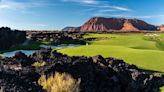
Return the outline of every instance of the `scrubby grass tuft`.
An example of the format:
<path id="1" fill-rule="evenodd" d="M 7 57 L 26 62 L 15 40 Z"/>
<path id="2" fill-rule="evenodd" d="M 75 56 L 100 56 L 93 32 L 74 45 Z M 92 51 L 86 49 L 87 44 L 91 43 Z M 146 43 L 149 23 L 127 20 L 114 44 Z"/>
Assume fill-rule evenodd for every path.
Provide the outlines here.
<path id="1" fill-rule="evenodd" d="M 45 65 L 47 63 L 45 62 L 35 62 L 32 66 L 36 67 L 40 67 Z"/>
<path id="2" fill-rule="evenodd" d="M 41 77 L 38 82 L 39 82 L 40 85 L 44 87 L 42 88 L 48 92 L 79 92 L 80 90 L 79 86 L 80 84 L 80 80 L 78 80 L 78 81 L 72 78 L 69 74 L 64 73 L 60 74 L 62 73 L 57 73 L 53 76 L 54 75 L 50 76 L 47 80 L 46 77 L 44 75 L 42 76 Z"/>

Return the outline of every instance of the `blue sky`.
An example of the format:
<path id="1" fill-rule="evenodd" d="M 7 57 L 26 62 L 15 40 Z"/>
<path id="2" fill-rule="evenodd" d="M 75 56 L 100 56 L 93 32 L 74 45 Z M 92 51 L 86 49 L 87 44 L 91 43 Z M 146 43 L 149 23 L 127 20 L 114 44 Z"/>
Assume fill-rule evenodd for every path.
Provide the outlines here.
<path id="1" fill-rule="evenodd" d="M 61 29 L 67 26 L 79 26 L 92 17 L 96 16 L 109 17 L 117 17 L 134 18 L 138 18 L 150 23 L 156 25 L 164 24 L 164 7 L 163 9 L 164 0 L 0 0 L 0 26 L 8 26 L 12 28 L 13 29 L 37 29 L 35 30 L 48 29 L 52 30 L 55 29 Z"/>

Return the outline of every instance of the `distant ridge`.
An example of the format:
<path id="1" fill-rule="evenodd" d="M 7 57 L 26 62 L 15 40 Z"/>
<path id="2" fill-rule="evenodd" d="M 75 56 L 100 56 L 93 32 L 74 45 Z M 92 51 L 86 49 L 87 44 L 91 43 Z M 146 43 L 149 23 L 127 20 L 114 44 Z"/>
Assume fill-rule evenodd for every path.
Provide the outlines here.
<path id="1" fill-rule="evenodd" d="M 94 17 L 90 19 L 81 26 L 76 28 L 73 28 L 73 30 L 69 29 L 69 31 L 80 31 L 84 32 L 91 31 L 108 31 L 113 30 L 128 31 L 134 31 L 147 30 L 152 31 L 157 30 L 158 27 L 145 22 L 146 21 L 143 21 L 138 19 L 134 19 L 118 18 L 112 18 L 98 17 Z"/>
<path id="2" fill-rule="evenodd" d="M 80 29 L 80 27 L 64 27 L 66 28 L 62 29 L 62 31 L 74 31 L 72 32 L 76 31 L 79 31 Z"/>

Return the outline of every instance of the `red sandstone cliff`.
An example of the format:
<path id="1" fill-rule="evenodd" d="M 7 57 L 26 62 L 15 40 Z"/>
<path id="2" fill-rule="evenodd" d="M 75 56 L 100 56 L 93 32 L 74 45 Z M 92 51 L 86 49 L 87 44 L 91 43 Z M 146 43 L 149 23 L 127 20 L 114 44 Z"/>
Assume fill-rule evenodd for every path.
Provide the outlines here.
<path id="1" fill-rule="evenodd" d="M 127 20 L 126 19 L 123 25 L 123 28 L 120 30 L 125 31 L 138 31 L 140 30 L 135 27 L 134 26 L 132 23 Z"/>
<path id="2" fill-rule="evenodd" d="M 159 32 L 160 31 L 164 31 L 164 25 L 162 25 L 158 27 Z"/>
<path id="3" fill-rule="evenodd" d="M 98 17 L 94 17 L 92 18 L 83 25 L 80 27 L 80 31 L 101 31 L 116 30 L 132 31 L 145 30 L 157 30 L 157 27 L 153 25 L 151 25 L 141 20 L 136 19 L 132 19 L 118 18 L 110 18 Z"/>

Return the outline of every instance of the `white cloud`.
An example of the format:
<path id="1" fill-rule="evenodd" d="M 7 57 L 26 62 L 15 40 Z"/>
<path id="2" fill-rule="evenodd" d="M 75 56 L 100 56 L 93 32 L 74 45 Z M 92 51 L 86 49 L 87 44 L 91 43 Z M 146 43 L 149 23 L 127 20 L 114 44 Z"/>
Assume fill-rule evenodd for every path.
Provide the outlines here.
<path id="1" fill-rule="evenodd" d="M 83 12 L 90 12 L 95 10 L 95 8 L 88 8 L 90 9 L 85 9 L 81 11 Z"/>
<path id="2" fill-rule="evenodd" d="M 109 6 L 109 8 L 111 8 L 124 11 L 131 11 L 131 9 L 123 7 L 117 6 Z"/>
<path id="3" fill-rule="evenodd" d="M 15 1 L 9 0 L 1 0 L 0 5 L 0 9 L 6 9 L 15 10 L 20 9 L 24 9 L 26 7 L 22 4 L 24 3 L 13 2 Z"/>
<path id="4" fill-rule="evenodd" d="M 46 4 L 43 0 L 30 0 L 27 2 L 22 2 L 14 0 L 1 0 L 0 3 L 0 8 L 1 12 L 3 10 L 11 10 L 22 11 L 26 11 L 28 9 L 35 7 L 41 7 L 46 6 L 47 2 Z"/>
<path id="5" fill-rule="evenodd" d="M 86 9 L 81 12 L 82 13 L 90 14 L 90 12 L 92 16 L 103 16 L 118 17 L 122 17 L 122 15 L 127 16 L 128 13 L 134 11 L 128 8 L 118 6 L 108 5 L 85 5 L 91 8 L 87 9 Z"/>
<path id="6" fill-rule="evenodd" d="M 109 4 L 109 1 L 105 1 L 95 0 L 61 0 L 64 2 L 70 2 L 79 3 L 84 6 L 92 7 L 97 8 L 103 8 L 108 9 L 106 8 L 110 9 L 108 8 L 122 11 L 131 11 L 131 9 L 125 7 L 117 6 Z"/>
<path id="7" fill-rule="evenodd" d="M 164 13 L 162 16 L 162 14 L 160 15 L 152 15 L 140 16 L 135 16 L 133 17 L 140 18 L 155 18 L 164 17 Z"/>
<path id="8" fill-rule="evenodd" d="M 61 1 L 68 2 L 72 2 L 85 4 L 98 4 L 98 1 L 96 0 L 63 0 Z"/>
<path id="9" fill-rule="evenodd" d="M 87 14 L 91 12 L 92 12 L 93 15 L 103 15 L 103 13 L 113 12 L 120 11 L 128 12 L 132 10 L 130 9 L 125 7 L 110 5 L 112 4 L 108 2 L 110 1 L 106 1 L 94 0 L 62 0 L 60 1 L 66 2 L 77 3 L 77 5 L 80 5 L 84 7 L 86 9 L 78 11 L 78 14 L 82 15 Z"/>
<path id="10" fill-rule="evenodd" d="M 102 5 L 86 5 L 86 6 L 98 8 L 101 9 L 99 8 L 104 9 L 113 9 L 121 11 L 127 11 L 125 12 L 133 11 L 131 9 L 124 7 L 118 6 L 108 5 L 104 4 L 106 5 L 100 4 Z"/>
<path id="11" fill-rule="evenodd" d="M 96 11 L 99 13 L 104 13 L 111 12 L 115 12 L 117 10 L 109 9 L 104 9 Z"/>
<path id="12" fill-rule="evenodd" d="M 5 8 L 9 9 L 11 7 L 8 5 L 0 5 L 0 9 L 7 9 Z"/>
<path id="13" fill-rule="evenodd" d="M 92 16 L 98 16 L 111 17 L 123 17 L 127 15 L 123 14 L 111 14 L 99 12 L 92 14 Z"/>
<path id="14" fill-rule="evenodd" d="M 150 19 L 159 18 L 159 19 L 163 18 L 164 20 L 164 14 L 158 15 L 159 14 L 155 15 L 130 15 L 125 13 L 115 14 L 111 14 L 100 12 L 96 12 L 98 13 L 94 13 L 93 16 L 99 16 L 112 17 L 118 17 L 127 18 L 131 18 L 144 19 Z"/>

